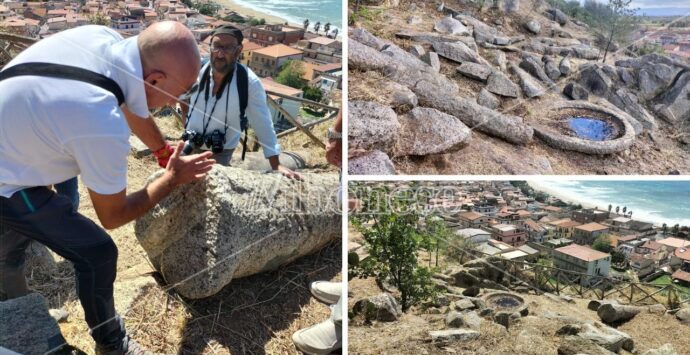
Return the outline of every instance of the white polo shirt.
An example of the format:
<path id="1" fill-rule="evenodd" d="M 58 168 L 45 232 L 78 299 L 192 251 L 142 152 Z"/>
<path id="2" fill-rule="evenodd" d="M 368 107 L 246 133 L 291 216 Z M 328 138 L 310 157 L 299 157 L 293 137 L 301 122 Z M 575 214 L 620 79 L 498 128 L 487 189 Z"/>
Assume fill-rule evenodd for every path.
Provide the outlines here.
<path id="1" fill-rule="evenodd" d="M 84 185 L 100 194 L 114 194 L 126 189 L 130 130 L 113 94 L 102 88 L 79 81 L 32 76 L 21 76 L 0 81 L 0 196 L 7 197 L 24 188 L 57 184 L 81 174 Z M 83 26 L 56 34 L 33 45 L 18 55 L 7 67 L 26 62 L 45 62 L 75 66 L 102 74 L 118 83 L 124 93 L 126 106 L 139 117 L 149 117 L 143 81 L 143 71 L 136 38 L 123 39 L 117 32 L 102 26 Z"/>
<path id="2" fill-rule="evenodd" d="M 194 130 L 201 135 L 204 131 L 204 125 L 208 123 L 206 134 L 210 135 L 215 129 L 224 132 L 227 113 L 227 127 L 225 149 L 233 149 L 238 146 L 241 136 L 239 97 L 237 85 L 237 69 L 235 69 L 231 82 L 225 87 L 221 97 L 216 102 L 216 98 L 213 94 L 214 81 L 210 72 L 209 98 L 206 102 L 203 88 L 199 87 L 199 91 L 191 95 L 190 102 L 190 116 L 187 129 Z M 247 68 L 248 77 L 248 104 L 245 112 L 249 125 L 255 132 L 266 158 L 280 154 L 280 150 L 270 113 L 267 104 L 265 91 L 260 80 L 251 69 Z M 200 79 L 210 62 L 202 68 L 199 77 Z M 211 149 L 204 146 L 203 149 Z"/>

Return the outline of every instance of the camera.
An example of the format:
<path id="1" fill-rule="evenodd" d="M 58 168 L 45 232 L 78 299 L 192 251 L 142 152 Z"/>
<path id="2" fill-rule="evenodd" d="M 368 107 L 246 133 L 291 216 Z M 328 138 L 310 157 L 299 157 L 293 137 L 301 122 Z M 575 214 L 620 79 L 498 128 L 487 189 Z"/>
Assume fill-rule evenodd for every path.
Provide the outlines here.
<path id="1" fill-rule="evenodd" d="M 210 135 L 206 137 L 206 146 L 210 148 L 215 155 L 222 152 L 224 148 L 225 140 L 225 135 L 219 130 L 214 130 Z"/>
<path id="2" fill-rule="evenodd" d="M 190 155 L 194 148 L 200 148 L 204 144 L 204 140 L 202 135 L 197 132 L 193 130 L 185 130 L 181 138 L 185 143 L 182 153 L 185 155 Z"/>

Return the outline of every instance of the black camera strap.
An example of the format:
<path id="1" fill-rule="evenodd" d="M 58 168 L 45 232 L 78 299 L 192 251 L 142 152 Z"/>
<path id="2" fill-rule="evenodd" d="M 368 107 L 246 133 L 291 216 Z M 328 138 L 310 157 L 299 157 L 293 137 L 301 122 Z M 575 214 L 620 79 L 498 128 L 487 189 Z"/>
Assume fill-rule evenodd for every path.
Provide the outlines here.
<path id="1" fill-rule="evenodd" d="M 196 106 L 199 98 L 203 93 L 205 99 L 204 108 L 204 112 L 202 119 L 203 130 L 202 135 L 205 136 L 217 103 L 221 99 L 223 92 L 227 90 L 226 97 L 226 109 L 224 127 L 224 138 L 227 134 L 228 125 L 227 122 L 227 114 L 229 102 L 229 86 L 232 80 L 235 70 L 227 75 L 221 82 L 221 86 L 216 94 L 213 106 L 207 121 L 206 116 L 207 104 L 211 94 L 210 85 L 211 80 L 210 75 L 211 64 L 210 62 L 202 74 L 198 88 L 198 92 L 193 104 L 189 111 L 185 126 L 186 130 L 190 120 L 192 111 Z M 246 108 L 248 104 L 248 73 L 246 68 L 242 65 L 238 63 L 236 65 L 237 77 L 236 81 L 239 99 L 240 123 L 240 129 L 244 134 L 242 160 L 245 160 L 248 138 L 248 120 L 246 116 Z"/>
<path id="2" fill-rule="evenodd" d="M 26 63 L 18 64 L 0 71 L 0 81 L 14 77 L 23 76 L 38 76 L 80 81 L 96 86 L 108 91 L 114 95 L 118 102 L 118 106 L 122 105 L 125 101 L 124 93 L 118 84 L 113 80 L 101 74 L 92 71 L 77 67 L 51 63 L 32 62 Z"/>

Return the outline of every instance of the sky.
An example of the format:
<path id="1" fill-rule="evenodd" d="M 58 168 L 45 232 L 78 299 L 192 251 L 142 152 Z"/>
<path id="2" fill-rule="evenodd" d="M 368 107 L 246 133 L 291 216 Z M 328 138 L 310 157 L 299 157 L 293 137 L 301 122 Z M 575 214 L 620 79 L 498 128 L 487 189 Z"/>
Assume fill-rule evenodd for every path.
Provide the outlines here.
<path id="1" fill-rule="evenodd" d="M 645 8 L 690 8 L 690 0 L 636 0 L 632 2 L 632 7 Z M 608 0 L 596 0 L 599 2 L 604 3 L 608 3 Z M 584 0 L 581 0 L 581 3 L 584 3 Z"/>
<path id="2" fill-rule="evenodd" d="M 646 13 L 649 15 L 657 16 L 680 15 L 687 15 L 690 11 L 690 0 L 634 0 L 631 5 L 632 8 L 638 8 L 640 9 L 639 13 Z M 608 3 L 608 0 L 595 0 L 601 3 Z M 585 0 L 581 0 L 581 3 L 584 4 Z"/>

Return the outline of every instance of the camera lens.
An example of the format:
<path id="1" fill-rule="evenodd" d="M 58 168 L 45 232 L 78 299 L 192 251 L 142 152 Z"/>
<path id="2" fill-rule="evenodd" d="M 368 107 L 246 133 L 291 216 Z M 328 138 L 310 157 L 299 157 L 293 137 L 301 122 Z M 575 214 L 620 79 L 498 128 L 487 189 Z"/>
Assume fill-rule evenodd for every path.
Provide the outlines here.
<path id="1" fill-rule="evenodd" d="M 182 151 L 183 156 L 184 155 L 190 155 L 193 150 L 193 146 L 189 140 L 187 142 L 186 140 Z"/>

